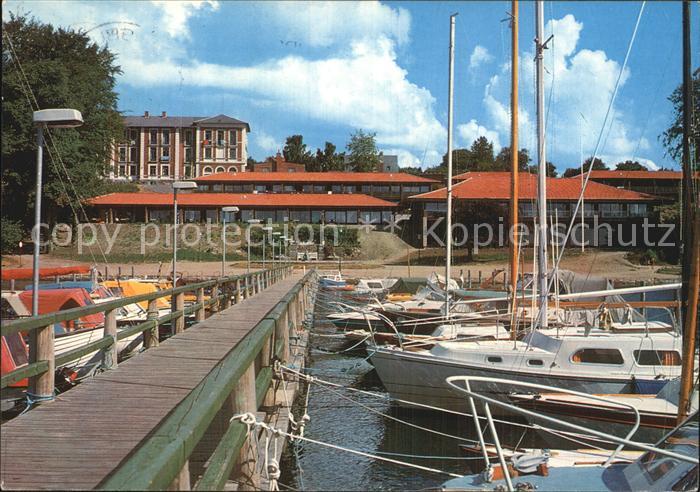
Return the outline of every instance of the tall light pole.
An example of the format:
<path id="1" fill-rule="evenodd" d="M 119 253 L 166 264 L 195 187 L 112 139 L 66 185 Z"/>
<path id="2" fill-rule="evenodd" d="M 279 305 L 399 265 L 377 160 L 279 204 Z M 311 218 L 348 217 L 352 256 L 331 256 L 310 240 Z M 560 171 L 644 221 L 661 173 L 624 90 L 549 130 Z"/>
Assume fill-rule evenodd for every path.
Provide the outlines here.
<path id="1" fill-rule="evenodd" d="M 262 267 L 264 271 L 266 265 L 265 262 L 265 251 L 267 239 L 267 233 L 272 231 L 274 229 L 270 226 L 266 226 L 261 229 L 265 232 L 263 232 L 263 238 L 262 259 Z"/>
<path id="2" fill-rule="evenodd" d="M 179 217 L 178 216 L 178 210 L 177 195 L 179 190 L 189 190 L 197 188 L 197 184 L 192 181 L 175 181 L 173 184 L 174 214 L 173 221 L 174 225 L 173 230 L 173 249 L 172 272 L 172 284 L 173 290 L 176 286 L 177 278 L 177 233 Z M 170 309 L 175 310 L 174 298 Z"/>
<path id="3" fill-rule="evenodd" d="M 222 238 L 222 271 L 221 276 L 224 277 L 225 275 L 226 249 L 226 214 L 231 213 L 236 214 L 239 210 L 239 208 L 235 206 L 230 206 L 226 207 L 222 207 L 221 211 L 222 213 L 222 230 L 221 234 Z"/>
<path id="4" fill-rule="evenodd" d="M 83 120 L 80 111 L 73 109 L 46 109 L 33 112 L 33 121 L 37 129 L 36 181 L 35 212 L 35 223 L 32 235 L 34 243 L 33 266 L 33 273 L 32 316 L 38 316 L 39 292 L 39 261 L 41 237 L 41 208 L 42 186 L 42 170 L 44 135 L 44 128 L 73 128 L 83 125 Z"/>
<path id="5" fill-rule="evenodd" d="M 258 219 L 250 219 L 246 222 L 249 224 L 247 235 L 247 273 L 250 273 L 251 259 L 251 234 L 250 227 L 255 224 L 259 224 L 261 221 Z"/>

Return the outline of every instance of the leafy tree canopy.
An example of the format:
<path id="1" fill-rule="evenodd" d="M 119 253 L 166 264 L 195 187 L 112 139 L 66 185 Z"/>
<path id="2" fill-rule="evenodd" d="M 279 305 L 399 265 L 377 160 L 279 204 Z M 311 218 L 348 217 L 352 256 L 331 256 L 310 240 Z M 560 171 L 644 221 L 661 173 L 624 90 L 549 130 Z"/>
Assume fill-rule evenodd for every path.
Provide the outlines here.
<path id="1" fill-rule="evenodd" d="M 111 185 L 105 178 L 113 143 L 123 137 L 122 119 L 117 110 L 117 95 L 114 89 L 116 76 L 121 73 L 113 54 L 106 49 L 97 45 L 84 33 L 43 24 L 34 19 L 11 13 L 8 20 L 3 22 L 2 107 L 2 201 L 3 215 L 9 219 L 32 224 L 35 180 L 36 130 L 32 122 L 33 110 L 51 108 L 74 108 L 82 113 L 84 123 L 80 128 L 51 130 L 44 152 L 43 186 L 44 221 L 66 220 L 72 208 L 79 211 L 79 200 L 109 191 Z"/>
<path id="2" fill-rule="evenodd" d="M 354 172 L 369 172 L 376 171 L 380 161 L 380 154 L 377 149 L 375 137 L 377 133 L 366 133 L 361 129 L 353 133 L 346 147 L 348 154 L 350 166 Z"/>
<path id="3" fill-rule="evenodd" d="M 626 171 L 644 171 L 648 170 L 647 168 L 637 161 L 627 160 L 623 162 L 619 162 L 616 166 L 615 170 Z"/>
<path id="4" fill-rule="evenodd" d="M 558 173 L 554 164 L 548 161 L 546 163 L 546 173 L 547 177 L 557 177 Z M 539 169 L 537 165 L 532 165 L 527 168 L 529 173 L 534 174 L 538 174 Z"/>
<path id="5" fill-rule="evenodd" d="M 313 158 L 305 143 L 303 141 L 303 135 L 293 135 L 288 137 L 287 137 L 285 145 L 283 149 L 283 155 L 286 162 L 298 163 L 308 165 L 312 162 Z"/>
<path id="6" fill-rule="evenodd" d="M 606 164 L 599 158 L 595 158 L 595 162 L 594 163 L 592 155 L 584 161 L 583 166 L 583 172 L 586 173 L 591 167 L 591 163 L 593 162 L 593 165 L 592 166 L 593 170 L 609 170 Z M 581 168 L 576 167 L 574 168 L 567 168 L 562 175 L 562 177 L 572 177 L 581 174 Z"/>
<path id="7" fill-rule="evenodd" d="M 675 117 L 670 127 L 660 136 L 661 140 L 669 155 L 679 163 L 682 161 L 683 108 L 683 84 L 681 83 L 668 98 L 673 105 Z M 700 66 L 694 70 L 692 77 L 692 82 L 693 88 L 691 92 L 691 96 L 693 103 L 691 126 L 692 134 L 697 135 L 700 130 Z M 700 162 L 700 146 L 696 143 L 694 151 L 694 162 Z"/>
<path id="8" fill-rule="evenodd" d="M 344 170 L 344 154 L 340 154 L 336 152 L 336 146 L 330 142 L 325 142 L 324 150 L 318 149 L 312 163 L 307 165 L 307 170 L 314 171 L 320 171 L 324 172 L 331 171 L 340 171 Z"/>

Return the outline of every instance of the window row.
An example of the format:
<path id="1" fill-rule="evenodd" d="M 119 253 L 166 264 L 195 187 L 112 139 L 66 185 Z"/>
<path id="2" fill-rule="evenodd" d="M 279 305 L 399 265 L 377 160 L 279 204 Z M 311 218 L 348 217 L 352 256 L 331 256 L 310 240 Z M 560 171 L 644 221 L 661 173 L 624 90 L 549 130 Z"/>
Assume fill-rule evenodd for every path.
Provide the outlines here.
<path id="1" fill-rule="evenodd" d="M 204 130 L 203 135 L 202 145 L 206 146 L 210 146 L 214 145 L 219 146 L 238 146 L 238 130 L 229 130 L 228 132 L 224 130 Z"/>
<path id="2" fill-rule="evenodd" d="M 378 226 L 392 222 L 393 212 L 389 211 L 328 210 L 315 210 L 259 209 L 255 210 L 247 209 L 242 210 L 238 213 L 222 213 L 220 208 L 202 209 L 191 209 L 183 208 L 182 213 L 183 222 L 203 222 L 207 221 L 218 222 L 225 218 L 227 222 L 247 222 L 251 220 L 258 220 L 262 222 L 270 221 L 274 223 L 295 222 L 309 224 L 370 224 Z M 155 209 L 149 211 L 149 220 L 159 222 L 172 222 L 172 209 Z"/>
<path id="3" fill-rule="evenodd" d="M 327 194 L 329 191 L 335 194 L 351 193 L 374 194 L 382 194 L 382 190 L 386 187 L 379 185 L 364 185 L 360 186 L 352 185 L 306 184 L 256 184 L 252 183 L 232 184 L 214 183 L 216 184 L 202 185 L 199 191 L 208 192 L 249 192 L 256 191 L 262 193 L 268 192 L 279 193 L 292 193 L 297 192 L 323 194 Z M 211 174 L 213 171 L 218 173 L 224 171 L 214 170 L 212 167 L 208 166 L 203 169 L 203 175 Z M 397 195 L 401 193 L 401 186 L 395 186 Z M 403 186 L 403 193 L 407 193 L 406 188 L 415 188 Z M 424 188 L 428 191 L 429 187 L 419 187 Z"/>

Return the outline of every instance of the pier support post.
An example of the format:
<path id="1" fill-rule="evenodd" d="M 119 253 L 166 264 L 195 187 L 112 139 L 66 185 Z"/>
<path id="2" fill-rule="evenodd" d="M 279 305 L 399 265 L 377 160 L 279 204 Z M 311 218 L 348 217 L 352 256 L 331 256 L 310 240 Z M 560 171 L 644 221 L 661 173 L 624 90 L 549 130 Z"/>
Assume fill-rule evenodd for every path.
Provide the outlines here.
<path id="1" fill-rule="evenodd" d="M 241 282 L 240 278 L 237 278 L 235 282 L 235 287 L 236 291 L 235 296 L 235 303 L 238 304 L 241 302 Z"/>
<path id="2" fill-rule="evenodd" d="M 234 478 L 239 484 L 238 490 L 259 490 L 260 486 L 260 477 L 256 472 L 257 451 L 253 443 L 247 440 L 242 447 L 235 467 L 233 473 Z M 236 384 L 234 391 L 233 406 L 234 414 L 240 414 L 249 412 L 255 413 L 257 409 L 255 386 L 255 369 L 254 364 L 251 364 L 241 378 Z"/>
<path id="3" fill-rule="evenodd" d="M 168 488 L 169 491 L 187 491 L 191 490 L 190 476 L 189 467 L 189 461 L 185 461 L 185 462 L 182 468 L 171 484 Z"/>
<path id="4" fill-rule="evenodd" d="M 222 304 L 222 310 L 228 309 L 231 305 L 232 294 L 231 283 L 232 282 L 226 282 L 222 287 L 222 292 L 224 296 Z"/>
<path id="5" fill-rule="evenodd" d="M 217 282 L 212 288 L 211 297 L 214 302 L 210 306 L 210 316 L 215 313 L 219 311 L 221 306 L 221 302 L 219 298 L 222 292 L 222 290 Z"/>
<path id="6" fill-rule="evenodd" d="M 196 292 L 196 303 L 201 306 L 195 311 L 195 318 L 196 322 L 202 322 L 205 318 L 205 309 L 203 305 L 204 301 L 204 288 L 198 288 Z"/>
<path id="7" fill-rule="evenodd" d="M 183 311 L 184 309 L 184 293 L 180 292 L 174 296 L 175 310 L 182 313 L 181 314 L 179 317 L 171 322 L 171 324 L 173 327 L 173 334 L 182 333 L 185 328 L 185 319 Z"/>
<path id="8" fill-rule="evenodd" d="M 118 354 L 117 339 L 117 331 L 116 310 L 110 310 L 105 312 L 104 336 L 111 336 L 113 340 L 112 344 L 108 347 L 104 349 L 103 360 L 103 368 L 108 369 L 112 369 L 117 367 Z"/>
<path id="9" fill-rule="evenodd" d="M 45 327 L 39 328 L 30 332 L 29 361 L 33 363 L 44 360 L 48 361 L 48 367 L 47 372 L 31 377 L 29 381 L 29 391 L 34 395 L 38 396 L 53 397 L 54 391 L 55 353 L 54 355 L 54 333 L 53 324 Z"/>
<path id="10" fill-rule="evenodd" d="M 244 284 L 245 288 L 244 293 L 244 298 L 247 299 L 250 295 L 250 280 L 249 276 L 246 276 L 244 280 Z"/>
<path id="11" fill-rule="evenodd" d="M 144 341 L 144 348 L 150 348 L 155 347 L 159 345 L 159 335 L 158 324 L 154 328 L 144 331 L 143 335 Z M 156 320 L 158 317 L 158 312 L 157 299 L 153 299 L 148 302 L 148 307 L 147 320 Z"/>

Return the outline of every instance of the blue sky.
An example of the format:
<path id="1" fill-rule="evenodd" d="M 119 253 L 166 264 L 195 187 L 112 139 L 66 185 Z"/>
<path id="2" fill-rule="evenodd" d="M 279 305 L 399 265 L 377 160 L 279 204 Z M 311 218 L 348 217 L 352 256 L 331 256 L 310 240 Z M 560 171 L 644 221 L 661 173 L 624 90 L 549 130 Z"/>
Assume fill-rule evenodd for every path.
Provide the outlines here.
<path id="1" fill-rule="evenodd" d="M 115 51 L 124 73 L 118 80 L 119 109 L 127 114 L 167 111 L 169 115 L 210 115 L 222 113 L 250 122 L 249 154 L 260 161 L 283 147 L 287 135 L 302 134 L 310 148 L 322 147 L 327 139 L 343 149 L 354 129 L 376 132 L 381 151 L 399 154 L 401 164 L 428 166 L 438 163 L 446 148 L 448 16 L 456 11 L 455 147 L 469 146 L 474 138 L 484 134 L 499 147 L 509 144 L 510 29 L 505 19 L 511 2 L 225 2 L 130 1 L 126 2 L 6 1 L 2 12 L 30 12 L 44 22 L 88 30 L 95 41 Z M 580 152 L 591 156 L 642 4 L 635 2 L 545 2 L 545 32 L 555 38 L 545 57 L 548 107 L 548 158 L 561 170 L 578 164 Z M 633 157 L 651 167 L 678 167 L 665 153 L 657 136 L 671 123 L 672 109 L 666 98 L 681 81 L 681 4 L 677 2 L 648 2 L 646 6 L 609 125 L 603 130 L 605 145 L 599 152 L 609 164 Z M 520 2 L 521 146 L 534 149 L 533 43 L 534 33 L 534 3 Z M 698 53 L 700 35 L 694 34 L 694 53 Z M 693 17 L 698 18 L 697 2 L 693 2 Z"/>

